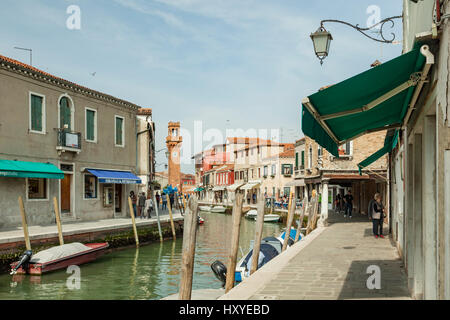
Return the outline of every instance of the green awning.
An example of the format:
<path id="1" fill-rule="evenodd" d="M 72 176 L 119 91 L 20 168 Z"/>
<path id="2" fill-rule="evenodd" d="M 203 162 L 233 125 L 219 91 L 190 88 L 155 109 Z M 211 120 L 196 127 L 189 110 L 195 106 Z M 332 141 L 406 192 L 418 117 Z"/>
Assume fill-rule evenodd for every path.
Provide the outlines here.
<path id="1" fill-rule="evenodd" d="M 339 158 L 338 146 L 346 142 L 366 133 L 400 127 L 407 112 L 417 84 L 422 83 L 429 69 L 424 68 L 425 64 L 429 67 L 433 63 L 425 58 L 425 53 L 421 53 L 421 49 L 418 45 L 415 49 L 394 59 L 328 88 L 315 93 L 302 101 L 302 127 L 303 133 L 313 139 L 333 155 Z M 428 53 L 428 48 L 421 47 Z"/>
<path id="2" fill-rule="evenodd" d="M 385 140 L 384 146 L 379 150 L 373 154 L 363 161 L 358 164 L 359 171 L 361 176 L 361 170 L 366 167 L 373 163 L 386 154 L 392 151 L 396 146 L 398 142 L 399 132 L 399 130 L 390 130 L 387 134 Z"/>
<path id="3" fill-rule="evenodd" d="M 29 162 L 18 161 L 4 160 L 0 160 L 0 177 L 27 178 L 37 178 L 60 179 L 64 179 L 64 173 L 54 165 L 49 163 Z"/>

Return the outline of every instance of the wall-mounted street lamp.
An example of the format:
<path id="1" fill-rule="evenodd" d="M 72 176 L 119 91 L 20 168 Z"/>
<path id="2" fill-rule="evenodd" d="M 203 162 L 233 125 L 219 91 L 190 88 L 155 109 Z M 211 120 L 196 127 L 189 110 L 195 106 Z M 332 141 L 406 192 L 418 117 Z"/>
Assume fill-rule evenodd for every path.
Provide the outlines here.
<path id="1" fill-rule="evenodd" d="M 404 17 L 400 16 L 394 16 L 382 20 L 378 23 L 370 27 L 366 28 L 360 28 L 359 25 L 353 25 L 349 23 L 343 21 L 337 20 L 322 20 L 318 29 L 318 30 L 310 35 L 311 39 L 312 39 L 316 56 L 319 58 L 321 65 L 323 64 L 323 61 L 329 54 L 330 45 L 333 38 L 330 32 L 327 31 L 324 26 L 324 23 L 332 22 L 337 23 L 344 24 L 353 28 L 367 37 L 375 41 L 383 43 L 393 43 L 395 39 L 395 34 L 391 33 L 393 39 L 386 39 L 382 32 L 386 22 L 392 22 L 391 29 L 395 26 L 394 19 L 400 19 Z M 378 26 L 380 26 L 380 31 L 376 33 L 380 35 L 381 39 L 375 38 L 371 36 L 365 32 Z"/>

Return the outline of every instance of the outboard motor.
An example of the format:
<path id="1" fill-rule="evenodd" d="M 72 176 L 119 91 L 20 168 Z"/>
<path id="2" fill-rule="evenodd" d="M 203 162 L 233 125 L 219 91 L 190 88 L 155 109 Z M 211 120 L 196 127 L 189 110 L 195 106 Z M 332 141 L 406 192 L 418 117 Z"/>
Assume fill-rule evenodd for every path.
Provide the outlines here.
<path id="1" fill-rule="evenodd" d="M 10 275 L 12 275 L 16 274 L 18 269 L 22 266 L 24 266 L 26 267 L 30 261 L 33 254 L 31 250 L 28 250 L 24 252 L 15 268 L 11 270 Z"/>
<path id="2" fill-rule="evenodd" d="M 217 260 L 211 264 L 211 268 L 215 275 L 218 280 L 222 282 L 222 286 L 225 287 L 226 281 L 227 268 L 226 267 L 222 262 Z"/>

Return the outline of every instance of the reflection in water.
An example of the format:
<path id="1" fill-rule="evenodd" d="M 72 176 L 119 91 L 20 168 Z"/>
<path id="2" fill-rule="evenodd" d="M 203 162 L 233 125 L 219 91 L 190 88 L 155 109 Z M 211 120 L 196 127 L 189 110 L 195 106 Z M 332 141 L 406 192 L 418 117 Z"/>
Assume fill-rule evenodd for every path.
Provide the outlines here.
<path id="1" fill-rule="evenodd" d="M 180 277 L 182 254 L 182 238 L 176 240 L 142 246 L 138 249 L 134 248 L 120 250 L 104 255 L 94 262 L 81 266 L 81 290 L 69 290 L 66 285 L 67 278 L 71 275 L 64 270 L 47 274 L 41 277 L 35 277 L 20 275 L 11 276 L 7 274 L 0 276 L 0 299 L 108 299 L 159 299 L 178 292 Z M 218 259 L 226 263 L 230 245 L 231 229 L 231 216 L 222 214 L 202 212 L 201 216 L 206 222 L 198 228 L 193 283 L 193 289 L 221 288 L 221 283 L 215 277 L 210 268 L 211 263 Z M 250 250 L 250 242 L 254 237 L 255 222 L 243 218 L 241 228 L 239 258 Z M 282 226 L 278 224 L 265 223 L 263 237 L 280 234 Z"/>

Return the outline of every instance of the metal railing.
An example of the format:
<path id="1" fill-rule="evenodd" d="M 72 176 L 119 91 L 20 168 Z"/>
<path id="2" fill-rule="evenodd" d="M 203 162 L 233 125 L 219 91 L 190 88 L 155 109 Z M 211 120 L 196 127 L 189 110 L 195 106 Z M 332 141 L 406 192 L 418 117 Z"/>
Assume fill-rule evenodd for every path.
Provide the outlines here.
<path id="1" fill-rule="evenodd" d="M 81 133 L 79 132 L 73 132 L 66 129 L 58 129 L 57 134 L 57 146 L 63 148 L 67 148 L 81 150 Z"/>

